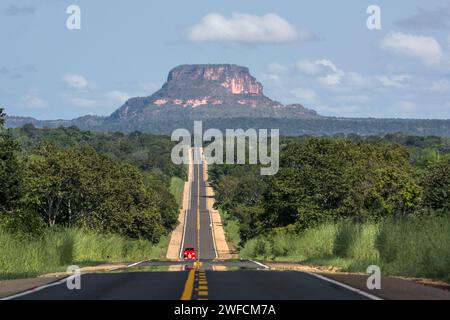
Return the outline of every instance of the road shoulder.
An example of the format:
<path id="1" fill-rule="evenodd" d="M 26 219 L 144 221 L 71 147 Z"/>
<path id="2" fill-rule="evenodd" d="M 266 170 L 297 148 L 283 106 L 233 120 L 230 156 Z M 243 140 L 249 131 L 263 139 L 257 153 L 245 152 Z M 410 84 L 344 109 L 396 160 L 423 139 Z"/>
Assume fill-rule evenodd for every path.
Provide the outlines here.
<path id="1" fill-rule="evenodd" d="M 172 260 L 180 260 L 180 257 L 179 257 L 183 241 L 184 228 L 185 222 L 185 216 L 187 211 L 189 207 L 189 201 L 190 189 L 192 178 L 193 173 L 192 152 L 192 148 L 189 151 L 189 159 L 191 159 L 188 168 L 188 181 L 186 181 L 184 185 L 183 196 L 182 207 L 179 212 L 178 220 L 178 224 L 176 228 L 172 231 L 166 255 L 167 259 Z"/>
<path id="2" fill-rule="evenodd" d="M 232 254 L 227 242 L 223 225 L 219 211 L 214 208 L 215 197 L 213 188 L 210 185 L 208 181 L 208 165 L 206 161 L 204 161 L 205 165 L 203 166 L 204 170 L 204 178 L 206 182 L 207 209 L 211 212 L 211 220 L 213 233 L 216 249 L 217 254 L 217 258 L 221 260 L 227 260 L 232 259 Z"/>
<path id="3" fill-rule="evenodd" d="M 43 286 L 59 280 L 66 276 L 52 276 L 50 277 L 43 277 L 22 279 L 4 280 L 0 280 L 0 299 L 22 292 L 35 288 Z"/>
<path id="4" fill-rule="evenodd" d="M 271 262 L 264 262 L 265 265 L 275 270 L 290 270 L 321 275 L 327 278 L 352 287 L 383 299 L 390 300 L 450 300 L 450 285 L 445 285 L 441 283 L 439 288 L 436 281 L 426 279 L 422 279 L 399 277 L 381 277 L 381 290 L 368 290 L 367 285 L 368 274 L 340 272 L 333 268 L 327 267 L 320 267 L 310 266 L 293 263 Z"/>

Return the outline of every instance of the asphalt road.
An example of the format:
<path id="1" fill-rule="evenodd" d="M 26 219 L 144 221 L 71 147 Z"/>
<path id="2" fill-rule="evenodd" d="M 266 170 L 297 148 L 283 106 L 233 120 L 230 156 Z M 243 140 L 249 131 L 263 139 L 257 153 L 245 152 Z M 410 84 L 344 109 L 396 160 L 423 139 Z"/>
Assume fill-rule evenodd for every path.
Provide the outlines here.
<path id="1" fill-rule="evenodd" d="M 362 274 L 359 278 L 342 275 L 342 279 L 333 279 L 305 272 L 293 271 L 275 271 L 258 262 L 247 260 L 236 260 L 220 261 L 216 259 L 216 253 L 212 234 L 210 216 L 206 208 L 206 193 L 203 172 L 203 164 L 194 164 L 193 180 L 191 188 L 190 207 L 187 212 L 183 247 L 196 247 L 199 261 L 145 261 L 133 264 L 128 267 L 110 272 L 86 274 L 81 275 L 81 289 L 68 289 L 65 279 L 9 297 L 10 299 L 25 300 L 126 300 L 130 299 L 143 300 L 194 300 L 198 299 L 219 300 L 364 300 L 377 298 L 365 290 L 365 278 Z M 395 282 L 389 281 L 386 287 L 393 291 L 403 287 L 409 293 L 416 291 L 424 293 L 423 297 L 439 297 L 443 293 L 436 289 L 417 285 L 404 281 Z M 169 267 L 179 272 L 160 271 Z M 199 151 L 194 149 L 194 156 L 199 157 Z M 400 295 L 393 298 L 406 297 L 400 290 Z M 353 282 L 353 287 L 344 284 Z M 405 295 L 409 298 L 414 298 L 414 295 Z M 389 298 L 389 292 L 385 297 Z"/>
<path id="2" fill-rule="evenodd" d="M 333 300 L 363 300 L 368 298 L 339 286 L 321 280 L 311 275 L 299 272 L 254 271 L 247 270 L 243 271 L 218 272 L 206 271 L 205 276 L 208 286 L 208 294 L 202 298 L 212 300 Z M 65 282 L 60 284 L 43 289 L 27 295 L 15 298 L 18 300 L 126 300 L 130 299 L 139 300 L 177 300 L 181 297 L 187 278 L 188 272 L 126 272 L 128 273 L 98 274 L 88 274 L 81 276 L 81 290 L 68 290 Z M 198 299 L 198 295 L 194 294 L 192 299 Z"/>
<path id="3" fill-rule="evenodd" d="M 190 247 L 196 248 L 197 258 L 204 260 L 211 260 L 216 258 L 216 252 L 212 234 L 210 213 L 207 209 L 206 202 L 206 185 L 204 177 L 203 163 L 196 160 L 201 159 L 201 155 L 199 149 L 195 148 L 193 150 L 194 162 L 193 177 L 191 185 L 190 206 L 187 212 L 185 230 L 183 244 L 180 254 L 180 258 L 182 258 L 183 248 Z"/>

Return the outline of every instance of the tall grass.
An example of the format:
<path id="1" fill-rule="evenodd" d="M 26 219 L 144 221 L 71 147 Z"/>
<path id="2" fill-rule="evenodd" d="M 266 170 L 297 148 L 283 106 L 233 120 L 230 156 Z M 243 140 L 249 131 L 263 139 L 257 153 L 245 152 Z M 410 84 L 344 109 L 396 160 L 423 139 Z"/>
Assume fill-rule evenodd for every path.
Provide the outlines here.
<path id="1" fill-rule="evenodd" d="M 241 241 L 240 237 L 239 228 L 239 222 L 235 219 L 227 212 L 223 210 L 219 209 L 219 211 L 224 229 L 224 230 L 228 244 L 232 247 L 231 250 L 234 251 L 239 247 Z"/>
<path id="2" fill-rule="evenodd" d="M 46 231 L 44 235 L 35 239 L 23 239 L 0 230 L 0 279 L 20 278 L 34 276 L 45 273 L 65 270 L 70 265 L 77 265 L 81 266 L 106 262 L 122 262 L 165 257 L 167 245 L 167 238 L 162 239 L 159 244 L 153 245 L 147 240 L 130 240 L 117 235 L 101 235 L 93 232 L 77 229 L 58 229 Z"/>
<path id="3" fill-rule="evenodd" d="M 180 208 L 182 205 L 183 198 L 184 184 L 185 183 L 183 180 L 178 177 L 172 177 L 170 182 L 170 186 L 169 190 L 170 192 L 175 198 Z"/>
<path id="4" fill-rule="evenodd" d="M 328 223 L 309 229 L 298 235 L 290 234 L 279 234 L 268 237 L 253 239 L 247 242 L 241 250 L 241 257 L 281 261 L 295 261 L 315 264 L 332 265 L 347 271 L 365 272 L 368 266 L 374 264 L 380 266 L 384 274 L 434 278 L 450 281 L 450 216 L 440 217 L 397 219 L 388 219 L 380 223 L 367 223 L 359 224 L 348 221 L 344 221 L 336 223 Z"/>

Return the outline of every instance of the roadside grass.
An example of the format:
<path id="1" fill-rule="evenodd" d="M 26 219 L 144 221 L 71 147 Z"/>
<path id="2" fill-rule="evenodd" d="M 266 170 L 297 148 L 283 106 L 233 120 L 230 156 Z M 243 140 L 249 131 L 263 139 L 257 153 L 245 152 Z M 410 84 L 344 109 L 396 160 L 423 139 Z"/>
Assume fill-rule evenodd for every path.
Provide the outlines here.
<path id="1" fill-rule="evenodd" d="M 220 209 L 219 210 L 219 211 L 224 229 L 226 239 L 229 245 L 232 252 L 238 252 L 240 241 L 241 241 L 239 231 L 239 222 L 231 217 L 227 212 Z"/>
<path id="2" fill-rule="evenodd" d="M 306 230 L 301 234 L 279 234 L 253 239 L 245 243 L 240 253 L 241 258 L 246 258 L 276 261 L 297 262 L 315 265 L 333 266 L 345 271 L 365 273 L 369 265 L 379 265 L 384 275 L 397 275 L 438 279 L 450 282 L 450 216 L 444 217 L 389 219 L 379 223 L 365 223 L 359 224 L 348 221 L 344 221 L 336 223 L 326 223 L 317 227 Z"/>
<path id="3" fill-rule="evenodd" d="M 183 197 L 184 185 L 185 181 L 178 177 L 172 177 L 170 182 L 170 186 L 169 190 L 170 192 L 175 198 L 180 208 L 182 205 Z"/>
<path id="4" fill-rule="evenodd" d="M 68 266 L 73 265 L 84 266 L 112 262 L 121 262 L 136 261 L 146 259 L 159 259 L 165 257 L 168 241 L 167 237 L 162 238 L 158 244 L 154 245 L 145 240 L 132 240 L 116 235 L 103 235 L 84 230 L 71 228 L 57 228 L 59 229 L 47 230 L 40 238 L 29 239 L 19 238 L 0 229 L 0 279 L 8 279 L 32 277 L 47 273 L 65 271 Z"/>

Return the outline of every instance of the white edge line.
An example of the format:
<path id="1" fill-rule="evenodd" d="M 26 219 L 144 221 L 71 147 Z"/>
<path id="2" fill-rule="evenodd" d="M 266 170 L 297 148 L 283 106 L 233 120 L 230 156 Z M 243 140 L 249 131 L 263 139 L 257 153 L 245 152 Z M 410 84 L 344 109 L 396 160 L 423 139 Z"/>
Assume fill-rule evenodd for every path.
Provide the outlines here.
<path id="1" fill-rule="evenodd" d="M 138 262 L 132 263 L 124 267 L 117 267 L 110 269 L 107 270 L 107 272 L 110 272 L 122 269 L 131 268 L 145 262 L 149 261 L 151 260 L 143 260 Z"/>
<path id="2" fill-rule="evenodd" d="M 371 299 L 374 300 L 384 300 L 381 298 L 376 296 L 356 288 L 350 286 L 339 282 L 337 281 L 318 274 L 307 272 L 303 272 L 310 275 L 311 275 L 320 279 L 331 283 L 342 287 L 346 289 L 354 292 Z"/>
<path id="3" fill-rule="evenodd" d="M 215 259 L 219 258 L 218 257 L 218 253 L 216 245 L 214 229 L 214 223 L 212 219 L 212 217 L 211 210 L 207 210 L 209 211 L 210 220 L 211 224 L 211 231 L 212 235 L 213 243 L 215 254 Z"/>
<path id="4" fill-rule="evenodd" d="M 34 293 L 41 290 L 54 286 L 62 284 L 68 280 L 70 278 L 74 276 L 72 275 L 68 275 L 63 278 L 54 282 L 41 286 L 36 287 L 13 295 L 2 298 L 0 298 L 0 300 L 10 300 Z M 137 262 L 127 265 L 126 268 L 131 268 L 147 261 L 149 260 L 143 260 L 138 262 Z M 121 269 L 123 268 L 121 267 L 117 268 L 115 268 L 107 270 L 109 272 Z M 88 273 L 80 273 L 80 275 L 84 275 Z"/>
<path id="5" fill-rule="evenodd" d="M 16 294 L 2 298 L 0 300 L 10 300 L 34 293 L 41 290 L 58 285 L 62 284 L 68 280 L 68 279 L 73 276 L 67 276 L 57 281 L 44 285 L 33 288 Z"/>
<path id="6" fill-rule="evenodd" d="M 127 265 L 127 268 L 130 268 L 136 266 L 140 264 L 149 261 L 147 260 L 143 260 L 138 262 L 137 262 Z"/>
<path id="7" fill-rule="evenodd" d="M 249 259 L 248 261 L 249 261 L 258 265 L 266 269 L 270 269 L 270 267 L 261 263 L 260 262 Z"/>
<path id="8" fill-rule="evenodd" d="M 189 184 L 188 193 L 188 200 L 189 198 L 187 210 L 189 210 L 191 207 L 191 187 L 192 179 L 190 179 L 191 164 L 192 166 L 194 165 L 193 162 L 192 157 L 190 157 L 190 162 L 192 162 L 193 163 L 189 163 L 188 170 L 188 179 L 187 183 Z M 192 176 L 193 174 L 193 169 L 192 171 Z"/>
<path id="9" fill-rule="evenodd" d="M 188 210 L 185 210 L 184 222 L 183 233 L 182 240 L 180 248 L 179 256 L 180 260 L 184 260 L 182 259 L 182 255 L 185 239 L 186 228 L 187 218 Z"/>
<path id="10" fill-rule="evenodd" d="M 212 214 L 210 209 L 208 209 L 210 219 L 210 223 L 212 236 L 214 249 L 215 253 L 215 258 L 213 259 L 218 259 L 218 253 L 215 239 L 214 226 L 214 222 L 212 218 Z M 206 162 L 206 168 L 207 170 L 208 166 L 205 156 L 202 153 L 203 163 L 204 161 L 203 165 L 204 167 Z M 206 189 L 207 187 L 205 182 L 205 184 L 205 195 L 206 193 Z M 204 200 L 207 202 L 208 200 L 209 199 Z M 203 177 L 204 179 L 204 174 Z M 205 171 L 204 169 L 203 171 Z"/>
<path id="11" fill-rule="evenodd" d="M 184 222 L 183 231 L 182 240 L 179 253 L 179 259 L 182 260 L 183 260 L 182 256 L 183 248 L 185 240 L 186 226 L 187 218 L 187 214 L 190 209 L 191 205 L 191 182 L 189 178 L 190 178 L 190 172 L 188 172 L 188 179 L 187 183 L 189 184 L 188 191 L 189 195 L 188 193 L 189 202 L 188 200 L 188 206 L 187 210 L 184 210 Z M 193 148 L 191 148 L 190 151 L 190 162 L 193 161 Z M 191 163 L 189 163 L 188 170 L 189 171 L 190 171 Z"/>
<path id="12" fill-rule="evenodd" d="M 70 275 L 69 275 L 57 281 L 38 287 L 30 289 L 27 290 L 13 295 L 2 298 L 0 298 L 0 300 L 11 300 L 13 299 L 22 297 L 41 290 L 62 284 L 67 281 L 67 279 L 71 277 Z M 184 218 L 185 222 L 184 225 L 183 238 L 180 251 L 180 260 L 181 258 L 181 254 L 184 243 L 184 236 L 186 232 L 186 224 L 187 210 L 185 210 Z M 136 266 L 149 260 L 143 260 L 141 261 L 132 263 L 128 265 L 127 264 L 127 268 L 131 268 Z M 118 268 L 114 268 L 107 270 L 108 272 L 115 271 L 123 268 L 120 267 Z M 191 189 L 189 186 L 189 194 Z"/>

